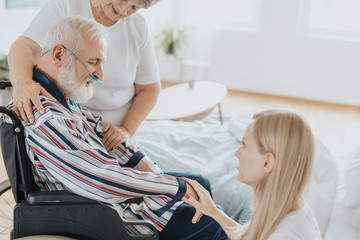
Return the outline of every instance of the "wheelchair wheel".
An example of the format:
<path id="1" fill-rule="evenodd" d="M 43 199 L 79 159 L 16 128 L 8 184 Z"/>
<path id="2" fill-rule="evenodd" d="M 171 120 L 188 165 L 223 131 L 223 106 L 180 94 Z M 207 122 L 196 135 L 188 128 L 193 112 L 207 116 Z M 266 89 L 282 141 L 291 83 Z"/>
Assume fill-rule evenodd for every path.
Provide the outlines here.
<path id="1" fill-rule="evenodd" d="M 3 196 L 1 195 L 11 189 L 10 183 L 9 180 L 6 180 L 0 183 L 0 196 Z"/>
<path id="2" fill-rule="evenodd" d="M 11 232 L 13 224 L 13 210 L 15 205 L 15 201 L 11 190 L 10 184 L 8 180 L 4 180 L 6 181 L 0 182 L 0 220 L 1 224 L 0 229 L 0 238 L 1 240 L 5 239 L 9 239 Z"/>

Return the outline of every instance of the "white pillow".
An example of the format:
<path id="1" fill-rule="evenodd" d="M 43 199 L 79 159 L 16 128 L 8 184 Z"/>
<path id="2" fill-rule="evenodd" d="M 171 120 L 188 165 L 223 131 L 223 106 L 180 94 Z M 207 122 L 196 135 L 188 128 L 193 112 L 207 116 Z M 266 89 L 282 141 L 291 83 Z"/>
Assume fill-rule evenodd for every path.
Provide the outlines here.
<path id="1" fill-rule="evenodd" d="M 322 235 L 324 235 L 329 222 L 332 210 L 336 196 L 336 188 L 338 180 L 338 169 L 333 157 L 327 148 L 315 135 L 315 156 L 313 169 L 312 174 L 311 182 L 308 190 L 305 196 L 306 200 L 313 211 L 317 220 Z"/>
<path id="2" fill-rule="evenodd" d="M 336 240 L 340 239 L 349 240 L 360 240 L 360 143 L 360 135 L 356 135 L 352 140 L 348 148 L 339 160 L 340 176 L 337 194 L 337 199 L 332 213 L 330 222 L 324 238 L 324 240 Z"/>
<path id="3" fill-rule="evenodd" d="M 349 157 L 349 162 L 345 163 L 344 170 L 344 186 L 346 198 L 349 207 L 360 207 L 360 146 L 355 153 L 354 151 Z"/>
<path id="4" fill-rule="evenodd" d="M 328 228 L 324 237 L 324 240 L 337 240 L 341 239 L 346 240 L 360 240 L 360 208 L 349 208 L 346 203 L 346 201 L 343 197 L 342 199 L 337 200 L 334 206 Z"/>

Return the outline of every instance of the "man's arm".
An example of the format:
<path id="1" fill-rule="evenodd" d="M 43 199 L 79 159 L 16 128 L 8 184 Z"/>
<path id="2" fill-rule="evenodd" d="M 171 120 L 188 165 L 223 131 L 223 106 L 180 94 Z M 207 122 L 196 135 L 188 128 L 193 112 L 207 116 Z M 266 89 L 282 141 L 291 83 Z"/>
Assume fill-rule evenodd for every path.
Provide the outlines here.
<path id="1" fill-rule="evenodd" d="M 116 157 L 119 161 L 119 164 L 124 167 L 128 167 L 135 168 L 142 171 L 149 171 L 158 174 L 162 173 L 161 169 L 157 166 L 156 162 L 152 160 L 147 156 L 143 152 L 130 142 L 124 142 L 115 147 L 109 151 L 109 155 Z M 94 130 L 98 137 L 102 140 L 105 134 L 103 130 L 103 127 L 101 123 L 101 117 L 97 116 L 97 117 L 93 116 L 91 112 L 84 106 L 81 105 L 81 112 L 86 116 L 87 121 Z M 135 154 L 138 157 L 129 158 Z"/>
<path id="2" fill-rule="evenodd" d="M 130 198 L 145 197 L 163 199 L 160 209 L 152 209 L 162 214 L 174 205 L 174 203 L 181 200 L 187 190 L 186 184 L 184 180 L 170 175 L 159 175 L 148 172 L 139 171 L 131 168 L 123 168 L 118 163 L 118 159 L 108 154 L 90 127 L 86 131 L 82 131 L 83 126 L 79 125 L 80 119 L 64 113 L 63 108 L 60 103 L 52 101 L 48 99 L 42 99 L 42 102 L 45 107 L 47 112 L 42 115 L 35 111 L 35 116 L 36 120 L 35 124 L 26 126 L 27 142 L 30 146 L 34 156 L 46 169 L 52 176 L 63 184 L 66 188 L 75 193 L 98 201 L 110 203 L 120 203 Z"/>

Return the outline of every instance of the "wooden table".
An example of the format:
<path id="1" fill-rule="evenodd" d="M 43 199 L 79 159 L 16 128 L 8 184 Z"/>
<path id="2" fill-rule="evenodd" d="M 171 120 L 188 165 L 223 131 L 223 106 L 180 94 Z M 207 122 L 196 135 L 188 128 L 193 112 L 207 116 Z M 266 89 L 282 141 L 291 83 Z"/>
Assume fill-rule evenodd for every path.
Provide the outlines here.
<path id="1" fill-rule="evenodd" d="M 154 108 L 147 117 L 148 120 L 161 120 L 165 119 L 185 121 L 189 121 L 200 120 L 206 117 L 212 111 L 215 106 L 218 106 L 220 121 L 222 124 L 222 116 L 220 103 L 225 97 L 227 93 L 226 87 L 220 83 L 208 81 L 200 81 L 196 82 L 189 82 L 176 85 L 162 89 L 157 102 Z"/>

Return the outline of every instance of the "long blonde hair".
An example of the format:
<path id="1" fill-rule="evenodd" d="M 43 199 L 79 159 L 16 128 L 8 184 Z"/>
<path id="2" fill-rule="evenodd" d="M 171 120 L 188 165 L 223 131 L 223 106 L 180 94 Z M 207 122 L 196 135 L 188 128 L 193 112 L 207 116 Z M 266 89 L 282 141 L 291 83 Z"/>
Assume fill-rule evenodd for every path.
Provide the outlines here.
<path id="1" fill-rule="evenodd" d="M 242 229 L 241 234 L 239 239 L 256 240 L 266 240 L 274 231 L 287 214 L 292 211 L 294 207 L 294 203 L 299 203 L 302 198 L 303 193 L 310 180 L 314 156 L 314 139 L 309 125 L 298 115 L 292 112 L 284 110 L 267 110 L 254 115 L 253 132 L 259 148 L 259 151 L 264 154 L 269 152 L 274 154 L 276 158 L 275 166 L 272 172 L 264 179 L 261 182 L 256 190 L 255 205 L 255 209 L 249 225 Z"/>

